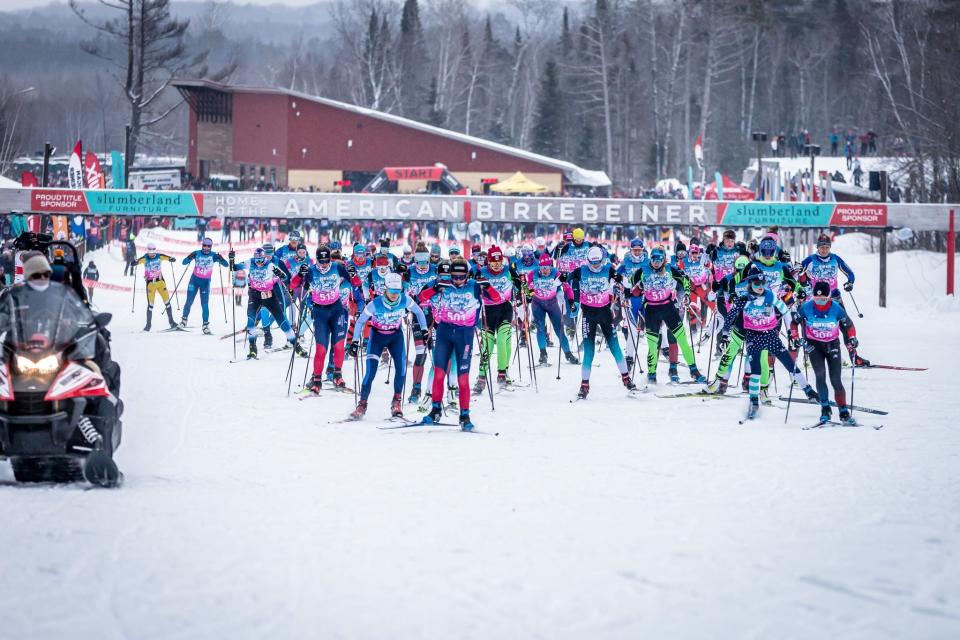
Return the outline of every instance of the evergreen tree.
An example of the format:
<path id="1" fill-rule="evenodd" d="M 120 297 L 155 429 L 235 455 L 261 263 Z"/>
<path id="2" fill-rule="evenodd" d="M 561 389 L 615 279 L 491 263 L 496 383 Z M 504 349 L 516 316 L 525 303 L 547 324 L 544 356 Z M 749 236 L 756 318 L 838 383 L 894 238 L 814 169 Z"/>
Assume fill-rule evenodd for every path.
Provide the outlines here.
<path id="1" fill-rule="evenodd" d="M 563 136 L 563 105 L 556 61 L 550 59 L 546 63 L 538 94 L 533 133 L 532 148 L 535 152 L 552 157 L 559 157 L 561 153 L 561 143 Z"/>

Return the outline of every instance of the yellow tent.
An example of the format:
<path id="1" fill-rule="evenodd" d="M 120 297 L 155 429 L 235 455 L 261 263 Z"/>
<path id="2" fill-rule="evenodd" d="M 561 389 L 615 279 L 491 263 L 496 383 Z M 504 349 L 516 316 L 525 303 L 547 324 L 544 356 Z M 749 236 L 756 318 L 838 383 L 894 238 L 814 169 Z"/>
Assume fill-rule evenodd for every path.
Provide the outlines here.
<path id="1" fill-rule="evenodd" d="M 490 187 L 490 191 L 506 194 L 529 193 L 542 193 L 548 191 L 548 187 L 536 183 L 531 180 L 518 171 L 509 178 Z"/>

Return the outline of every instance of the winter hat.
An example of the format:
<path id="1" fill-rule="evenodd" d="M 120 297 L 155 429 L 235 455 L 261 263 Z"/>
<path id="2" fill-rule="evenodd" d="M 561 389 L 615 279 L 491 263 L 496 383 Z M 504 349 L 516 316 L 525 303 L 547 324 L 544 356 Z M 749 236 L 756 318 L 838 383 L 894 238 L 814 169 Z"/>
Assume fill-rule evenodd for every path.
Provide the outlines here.
<path id="1" fill-rule="evenodd" d="M 831 292 L 830 284 L 826 281 L 818 281 L 813 288 L 813 296 L 829 296 Z"/>
<path id="2" fill-rule="evenodd" d="M 688 250 L 686 246 L 682 241 L 678 241 L 675 246 L 675 253 L 679 253 Z"/>
<path id="3" fill-rule="evenodd" d="M 573 239 L 573 234 L 570 232 L 565 232 L 563 235 L 563 240 L 566 241 L 572 241 Z"/>
<path id="4" fill-rule="evenodd" d="M 403 285 L 402 278 L 399 274 L 393 273 L 389 273 L 385 278 L 385 285 L 387 290 L 394 292 L 398 292 L 402 291 Z"/>
<path id="5" fill-rule="evenodd" d="M 40 274 L 51 274 L 52 270 L 48 261 L 43 255 L 35 255 L 27 260 L 23 265 L 23 276 L 24 280 L 29 280 L 33 275 Z"/>
<path id="6" fill-rule="evenodd" d="M 497 245 L 492 245 L 488 253 L 487 257 L 490 262 L 503 261 L 504 254 L 501 249 Z"/>
<path id="7" fill-rule="evenodd" d="M 553 261 L 549 254 L 543 253 L 539 258 L 538 263 L 540 267 L 553 267 Z"/>
<path id="8" fill-rule="evenodd" d="M 581 228 L 575 228 L 572 233 L 572 239 L 576 241 L 581 241 L 585 239 L 585 231 Z"/>

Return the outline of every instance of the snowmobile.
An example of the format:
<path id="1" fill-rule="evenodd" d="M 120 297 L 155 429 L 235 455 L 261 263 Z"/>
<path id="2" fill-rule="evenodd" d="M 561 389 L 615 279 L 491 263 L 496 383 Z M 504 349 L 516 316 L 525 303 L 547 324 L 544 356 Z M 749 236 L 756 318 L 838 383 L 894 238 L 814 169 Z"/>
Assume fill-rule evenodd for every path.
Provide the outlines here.
<path id="1" fill-rule="evenodd" d="M 54 260 L 53 282 L 44 290 L 36 290 L 27 284 L 17 284 L 5 290 L 0 298 L 0 459 L 9 459 L 17 482 L 74 482 L 84 479 L 96 486 L 117 487 L 123 478 L 112 456 L 121 443 L 123 402 L 119 399 L 120 369 L 110 356 L 110 333 L 105 329 L 112 316 L 107 313 L 93 314 L 87 303 L 79 273 L 79 254 L 70 243 L 25 233 L 14 243 L 24 261 L 31 251 L 53 256 L 55 248 L 59 264 L 66 265 L 58 274 Z"/>

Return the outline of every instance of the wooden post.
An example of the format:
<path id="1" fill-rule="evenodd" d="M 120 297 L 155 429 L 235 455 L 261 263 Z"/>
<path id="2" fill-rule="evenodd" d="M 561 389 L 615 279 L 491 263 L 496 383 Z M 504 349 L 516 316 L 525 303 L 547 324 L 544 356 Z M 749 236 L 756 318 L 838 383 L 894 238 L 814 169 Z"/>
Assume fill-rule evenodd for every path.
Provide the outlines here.
<path id="1" fill-rule="evenodd" d="M 955 213 L 954 209 L 950 209 L 949 213 L 948 230 L 946 238 L 946 244 L 947 258 L 946 262 L 947 270 L 946 286 L 947 290 L 947 295 L 954 295 L 955 291 Z"/>

